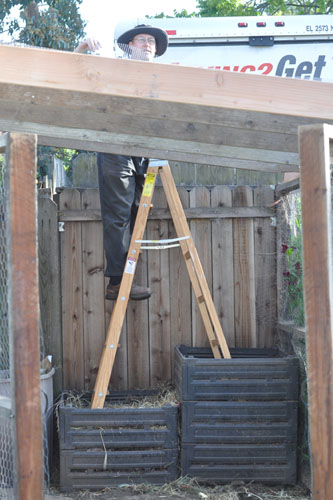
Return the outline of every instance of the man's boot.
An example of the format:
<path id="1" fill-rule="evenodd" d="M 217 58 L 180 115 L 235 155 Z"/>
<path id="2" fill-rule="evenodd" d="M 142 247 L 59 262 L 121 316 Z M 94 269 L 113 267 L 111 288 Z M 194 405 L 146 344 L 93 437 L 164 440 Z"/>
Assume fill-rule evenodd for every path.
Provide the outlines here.
<path id="1" fill-rule="evenodd" d="M 130 297 L 128 297 L 132 300 L 143 300 L 147 299 L 152 295 L 152 291 L 147 287 L 141 286 L 134 284 L 133 283 L 130 293 Z M 107 285 L 105 298 L 109 300 L 115 300 L 117 299 L 120 287 L 120 283 L 115 285 L 113 285 L 110 283 Z"/>

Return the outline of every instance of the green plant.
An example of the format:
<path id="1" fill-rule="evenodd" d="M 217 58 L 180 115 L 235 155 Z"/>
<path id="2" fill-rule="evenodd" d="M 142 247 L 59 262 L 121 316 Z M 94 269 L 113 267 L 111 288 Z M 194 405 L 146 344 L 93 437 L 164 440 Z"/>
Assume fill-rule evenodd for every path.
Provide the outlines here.
<path id="1" fill-rule="evenodd" d="M 288 244 L 283 242 L 281 250 L 285 257 L 286 267 L 285 271 L 283 273 L 283 278 L 286 285 L 287 313 L 289 319 L 293 319 L 297 326 L 304 326 L 305 322 L 304 297 L 303 280 L 302 238 L 301 202 L 302 201 L 298 197 L 296 203 L 296 209 L 293 215 L 293 225 Z"/>

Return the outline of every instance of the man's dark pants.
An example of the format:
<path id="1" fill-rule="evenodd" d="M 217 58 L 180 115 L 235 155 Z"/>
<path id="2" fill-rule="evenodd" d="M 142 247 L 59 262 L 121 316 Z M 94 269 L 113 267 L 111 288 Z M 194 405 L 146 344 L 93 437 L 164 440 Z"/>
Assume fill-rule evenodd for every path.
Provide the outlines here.
<path id="1" fill-rule="evenodd" d="M 131 236 L 139 204 L 148 163 L 148 159 L 110 154 L 98 153 L 97 158 L 100 196 L 104 238 L 104 246 L 106 257 L 106 264 L 105 275 L 111 278 L 112 285 L 120 282 L 123 272 Z"/>

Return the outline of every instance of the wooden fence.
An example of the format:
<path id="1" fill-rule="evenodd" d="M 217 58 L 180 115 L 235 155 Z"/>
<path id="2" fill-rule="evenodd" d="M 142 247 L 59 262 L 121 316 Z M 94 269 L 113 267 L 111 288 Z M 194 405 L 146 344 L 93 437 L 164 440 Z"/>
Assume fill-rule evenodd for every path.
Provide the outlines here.
<path id="1" fill-rule="evenodd" d="M 103 299 L 105 289 L 103 239 L 98 189 L 66 189 L 59 194 L 58 207 L 48 198 L 40 197 L 40 221 L 41 303 L 44 333 L 48 349 L 54 356 L 57 370 L 56 389 L 89 390 L 93 388 L 113 304 Z M 263 347 L 272 345 L 276 321 L 276 260 L 274 191 L 269 185 L 253 188 L 246 186 L 235 187 L 217 186 L 210 190 L 204 187 L 196 187 L 190 190 L 183 188 L 178 189 L 224 332 L 229 346 Z M 202 346 L 208 345 L 205 331 L 192 292 L 181 252 L 178 248 L 161 251 L 143 251 L 136 273 L 136 282 L 147 283 L 154 292 L 149 301 L 136 302 L 130 300 L 111 379 L 112 389 L 153 387 L 172 379 L 174 347 L 179 344 Z M 166 239 L 175 235 L 162 187 L 156 187 L 153 204 L 146 231 L 147 239 Z M 60 252 L 58 252 L 54 227 L 60 222 Z M 60 261 L 60 285 L 57 268 Z"/>

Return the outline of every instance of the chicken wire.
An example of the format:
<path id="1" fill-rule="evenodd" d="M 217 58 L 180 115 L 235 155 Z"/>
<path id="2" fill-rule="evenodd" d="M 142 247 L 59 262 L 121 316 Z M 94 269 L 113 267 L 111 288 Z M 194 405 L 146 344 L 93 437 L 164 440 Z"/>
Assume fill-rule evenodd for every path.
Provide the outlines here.
<path id="1" fill-rule="evenodd" d="M 8 193 L 8 189 L 6 189 L 6 168 L 3 156 L 0 156 L 0 265 L 0 499 L 14 499 L 14 479 L 15 475 L 14 446 L 14 420 L 11 410 L 13 406 L 11 391 L 11 386 L 9 382 L 10 366 L 10 344 L 8 318 L 8 261 L 6 225 L 8 217 L 6 202 L 6 193 Z"/>
<path id="2" fill-rule="evenodd" d="M 280 303 L 279 312 L 280 320 L 293 322 L 298 327 L 304 327 L 305 321 L 304 295 L 303 282 L 303 259 L 302 230 L 301 207 L 301 200 L 300 191 L 296 190 L 282 197 L 280 211 L 281 216 L 279 222 L 280 240 L 278 243 L 278 256 L 280 264 L 278 271 L 280 283 Z"/>

